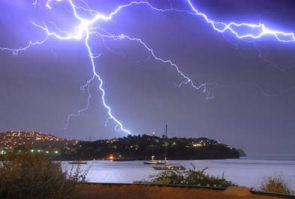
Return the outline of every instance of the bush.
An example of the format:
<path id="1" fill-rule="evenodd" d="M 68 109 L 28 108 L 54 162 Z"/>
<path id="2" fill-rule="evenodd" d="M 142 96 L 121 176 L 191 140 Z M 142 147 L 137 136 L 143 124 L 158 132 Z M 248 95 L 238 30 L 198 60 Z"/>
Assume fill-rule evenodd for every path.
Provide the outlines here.
<path id="1" fill-rule="evenodd" d="M 274 193 L 287 194 L 293 194 L 292 190 L 291 190 L 289 185 L 283 180 L 282 176 L 278 176 L 274 177 L 269 177 L 264 180 L 261 185 L 260 188 L 261 191 Z"/>
<path id="2" fill-rule="evenodd" d="M 229 186 L 233 186 L 235 185 L 231 182 L 226 180 L 222 177 L 222 178 L 211 176 L 205 173 L 205 170 L 208 168 L 201 170 L 197 170 L 194 165 L 192 165 L 192 169 L 181 171 L 174 171 L 172 170 L 160 172 L 160 173 L 152 177 L 151 181 L 145 181 L 144 183 L 160 184 L 173 185 L 194 185 L 201 186 L 216 187 L 220 187 L 224 188 Z"/>
<path id="3" fill-rule="evenodd" d="M 0 198 L 7 199 L 71 199 L 75 199 L 80 197 L 79 191 L 76 186 L 76 184 L 85 180 L 85 174 L 81 174 L 78 168 L 75 172 L 66 173 L 62 171 L 60 163 L 54 162 L 48 157 L 41 155 L 34 155 L 27 153 L 12 155 L 7 156 L 0 167 Z"/>

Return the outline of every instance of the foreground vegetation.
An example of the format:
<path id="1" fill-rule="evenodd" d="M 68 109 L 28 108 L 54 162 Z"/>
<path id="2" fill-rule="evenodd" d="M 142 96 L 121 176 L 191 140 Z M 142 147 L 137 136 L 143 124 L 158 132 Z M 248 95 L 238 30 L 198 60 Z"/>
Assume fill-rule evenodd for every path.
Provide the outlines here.
<path id="1" fill-rule="evenodd" d="M 94 193 L 100 193 L 99 190 L 84 189 L 86 185 L 80 184 L 86 181 L 85 180 L 86 173 L 82 173 L 79 169 L 72 169 L 68 172 L 64 172 L 61 168 L 60 163 L 52 161 L 49 156 L 39 155 L 28 153 L 22 153 L 6 156 L 4 160 L 1 161 L 0 170 L 0 198 L 7 199 L 71 199 L 88 198 L 89 192 Z M 175 185 L 192 185 L 221 188 L 225 188 L 236 185 L 222 177 L 217 177 L 211 176 L 206 173 L 206 169 L 197 170 L 193 164 L 191 169 L 182 171 L 165 171 L 153 176 L 150 181 L 135 182 L 135 183 L 148 184 Z M 294 194 L 288 185 L 281 176 L 267 178 L 260 187 L 260 191 L 286 194 Z M 104 198 L 105 195 L 93 195 L 93 198 Z M 114 195 L 118 195 L 118 193 L 111 193 Z M 140 187 L 135 188 L 140 190 Z"/>
<path id="2" fill-rule="evenodd" d="M 279 176 L 274 177 L 270 177 L 266 178 L 259 188 L 260 190 L 264 192 L 277 193 L 291 195 L 291 194 L 295 194 L 295 192 L 291 190 L 291 189 L 288 183 L 279 175 Z"/>
<path id="3" fill-rule="evenodd" d="M 0 169 L 0 198 L 5 199 L 75 199 L 79 198 L 80 194 L 76 186 L 79 183 L 85 181 L 85 174 L 82 174 L 78 169 L 74 170 L 72 169 L 70 173 L 62 171 L 60 163 L 53 162 L 48 156 L 40 155 L 35 155 L 27 153 L 20 154 L 7 156 L 2 162 Z"/>
<path id="4" fill-rule="evenodd" d="M 227 180 L 223 177 L 219 177 L 211 176 L 206 173 L 206 168 L 202 170 L 197 170 L 193 164 L 192 169 L 180 171 L 165 171 L 161 172 L 154 176 L 151 176 L 151 180 L 147 181 L 137 181 L 133 183 L 140 184 L 150 184 L 173 185 L 193 185 L 198 186 L 209 187 L 226 188 L 230 186 L 238 186 L 231 182 Z M 294 195 L 295 193 L 290 187 L 286 181 L 280 175 L 275 177 L 270 177 L 266 178 L 258 188 L 259 191 L 270 193 L 274 193 L 290 195 Z"/>
<path id="5" fill-rule="evenodd" d="M 195 166 L 193 165 L 192 164 L 192 169 L 180 171 L 172 171 L 174 170 L 165 171 L 161 172 L 154 176 L 151 177 L 153 178 L 149 181 L 144 181 L 134 182 L 137 183 L 147 183 L 154 184 L 175 185 L 192 185 L 201 186 L 214 187 L 225 188 L 231 186 L 235 186 L 232 182 L 227 180 L 222 177 L 222 178 L 211 176 L 206 173 L 206 169 L 201 170 L 197 170 Z"/>

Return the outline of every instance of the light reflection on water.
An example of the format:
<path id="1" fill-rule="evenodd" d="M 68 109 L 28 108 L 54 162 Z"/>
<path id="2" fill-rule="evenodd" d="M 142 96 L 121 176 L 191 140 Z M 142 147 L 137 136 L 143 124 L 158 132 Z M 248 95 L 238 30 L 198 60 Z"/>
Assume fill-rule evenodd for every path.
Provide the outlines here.
<path id="1" fill-rule="evenodd" d="M 191 164 L 194 164 L 199 170 L 208 167 L 207 172 L 208 174 L 220 177 L 224 175 L 225 178 L 232 181 L 238 185 L 250 187 L 257 187 L 262 182 L 265 177 L 281 175 L 291 186 L 292 189 L 295 190 L 295 160 L 290 160 L 286 161 L 280 160 L 264 160 L 242 159 L 230 159 L 226 160 L 196 160 L 174 161 L 168 161 L 171 163 L 181 164 L 187 168 L 192 168 Z M 87 165 L 80 165 L 82 170 L 89 170 L 87 176 L 87 181 L 92 182 L 128 183 L 140 180 L 149 179 L 150 176 L 158 173 L 160 171 L 155 171 L 152 167 L 152 165 L 144 165 L 142 161 L 88 161 Z M 69 170 L 72 166 L 66 162 L 63 162 L 63 167 Z"/>

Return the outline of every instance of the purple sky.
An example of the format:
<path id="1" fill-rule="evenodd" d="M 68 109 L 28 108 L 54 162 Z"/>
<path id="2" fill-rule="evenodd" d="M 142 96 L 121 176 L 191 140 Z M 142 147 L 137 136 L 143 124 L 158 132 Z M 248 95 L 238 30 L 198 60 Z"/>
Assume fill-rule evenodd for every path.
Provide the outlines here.
<path id="1" fill-rule="evenodd" d="M 196 84 L 207 82 L 211 85 L 209 89 L 214 92 L 215 98 L 207 101 L 201 91 L 193 90 L 190 86 L 176 87 L 182 80 L 171 66 L 155 61 L 146 50 L 135 42 L 104 40 L 92 37 L 91 46 L 95 53 L 101 53 L 101 57 L 96 60 L 97 70 L 105 82 L 106 98 L 114 113 L 126 127 L 136 134 L 150 134 L 154 131 L 159 135 L 163 133 L 165 124 L 169 124 L 169 136 L 198 137 L 205 136 L 243 149 L 250 154 L 261 155 L 294 155 L 295 125 L 295 59 L 294 55 L 295 43 L 280 43 L 271 38 L 264 38 L 260 40 L 240 40 L 227 33 L 222 34 L 215 31 L 200 18 L 183 13 L 160 13 L 140 6 L 124 9 L 111 22 L 99 24 L 112 33 L 122 33 L 141 38 L 152 47 L 159 56 L 172 60 L 180 66 L 182 71 L 189 75 Z M 101 101 L 101 93 L 97 91 L 98 85 L 96 81 L 91 84 L 91 98 L 89 110 L 72 119 L 67 130 L 63 130 L 68 115 L 84 107 L 87 99 L 87 93 L 79 89 L 91 76 L 91 65 L 83 42 L 75 41 L 62 41 L 52 38 L 41 46 L 37 46 L 13 56 L 10 52 L 0 51 L 0 130 L 35 130 L 63 137 L 83 139 L 87 137 L 106 138 L 125 136 L 123 132 L 114 132 L 114 122 L 105 123 L 107 115 Z M 44 33 L 31 25 L 31 22 L 53 21 L 65 29 L 71 29 L 75 23 L 66 6 L 61 6 L 56 9 L 48 10 L 44 8 L 44 1 L 40 1 L 35 9 L 29 1 L 17 1 L 5 0 L 0 2 L 0 46 L 12 48 L 23 46 L 30 40 L 42 40 Z M 214 20 L 258 23 L 263 22 L 274 28 L 289 31 L 295 30 L 294 17 L 295 4 L 290 1 L 260 0 L 251 2 L 244 0 L 205 1 L 195 0 L 194 4 Z M 120 1 L 102 0 L 95 3 L 89 1 L 91 7 L 107 14 L 116 7 Z M 174 8 L 189 9 L 185 1 L 162 1 L 160 5 L 156 0 L 150 1 L 153 5 L 163 8 Z"/>

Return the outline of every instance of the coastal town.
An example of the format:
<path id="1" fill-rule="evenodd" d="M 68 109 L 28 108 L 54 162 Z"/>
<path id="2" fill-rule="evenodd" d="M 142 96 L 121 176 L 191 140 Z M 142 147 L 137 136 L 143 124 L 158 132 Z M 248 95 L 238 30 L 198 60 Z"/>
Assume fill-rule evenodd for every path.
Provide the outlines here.
<path id="1" fill-rule="evenodd" d="M 32 132 L 13 131 L 0 133 L 0 154 L 5 154 L 11 152 L 29 151 L 33 153 L 42 153 L 54 155 L 56 158 L 68 160 L 81 159 L 85 160 L 100 159 L 129 160 L 142 160 L 149 159 L 151 155 L 155 156 L 158 159 L 164 159 L 164 151 L 167 146 L 167 157 L 172 160 L 191 159 L 213 159 L 236 158 L 240 157 L 238 150 L 228 145 L 220 143 L 214 140 L 205 138 L 183 138 L 171 137 L 173 138 L 160 137 L 152 135 L 144 135 L 130 136 L 119 138 L 90 141 L 76 140 L 67 139 L 32 131 Z"/>

